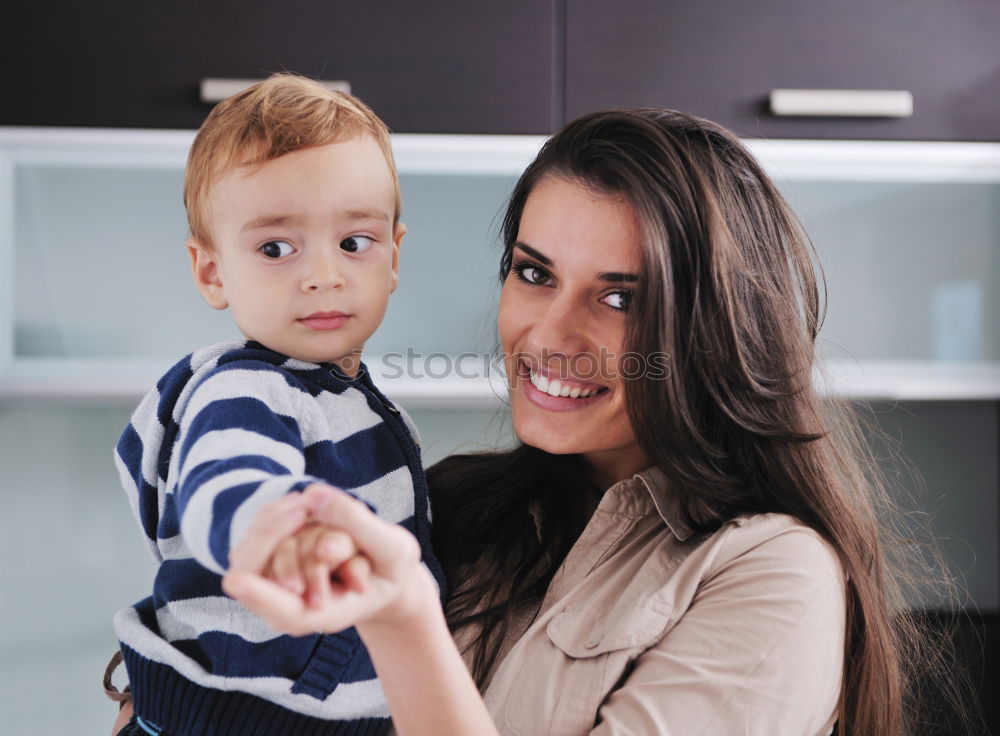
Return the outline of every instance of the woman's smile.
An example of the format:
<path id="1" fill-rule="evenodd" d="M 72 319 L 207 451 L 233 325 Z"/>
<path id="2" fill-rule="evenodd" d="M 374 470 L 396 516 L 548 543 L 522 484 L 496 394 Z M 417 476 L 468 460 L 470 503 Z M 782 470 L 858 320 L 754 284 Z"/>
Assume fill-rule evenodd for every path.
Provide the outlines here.
<path id="1" fill-rule="evenodd" d="M 589 407 L 606 396 L 610 390 L 602 385 L 568 376 L 559 369 L 547 369 L 537 364 L 533 365 L 521 357 L 518 362 L 518 370 L 517 375 L 526 397 L 530 402 L 542 408 L 555 411 L 574 411 Z"/>

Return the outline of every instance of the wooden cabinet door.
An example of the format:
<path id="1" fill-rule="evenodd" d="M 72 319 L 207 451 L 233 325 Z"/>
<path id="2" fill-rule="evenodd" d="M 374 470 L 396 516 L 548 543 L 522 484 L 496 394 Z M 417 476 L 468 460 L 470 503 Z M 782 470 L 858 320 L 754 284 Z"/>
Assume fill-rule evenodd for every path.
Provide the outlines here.
<path id="1" fill-rule="evenodd" d="M 941 140 L 1000 140 L 1000 4 L 994 0 L 755 0 L 566 0 L 565 114 L 568 119 L 593 110 L 619 106 L 664 106 L 699 114 L 752 137 Z M 914 116 L 902 119 L 824 118 L 779 118 L 771 114 L 766 100 L 772 88 L 907 90 L 914 96 Z"/>
<path id="2" fill-rule="evenodd" d="M 210 107 L 198 101 L 201 78 L 260 78 L 274 71 L 288 70 L 319 78 L 350 81 L 352 91 L 367 102 L 396 132 L 471 133 L 543 133 L 552 129 L 551 84 L 553 21 L 550 3 L 527 0 L 482 3 L 459 0 L 374 0 L 367 2 L 304 0 L 171 0 L 167 2 L 104 0 L 98 3 L 14 0 L 6 5 L 0 38 L 5 70 L 5 88 L 0 98 L 0 124 L 193 128 L 199 125 Z"/>

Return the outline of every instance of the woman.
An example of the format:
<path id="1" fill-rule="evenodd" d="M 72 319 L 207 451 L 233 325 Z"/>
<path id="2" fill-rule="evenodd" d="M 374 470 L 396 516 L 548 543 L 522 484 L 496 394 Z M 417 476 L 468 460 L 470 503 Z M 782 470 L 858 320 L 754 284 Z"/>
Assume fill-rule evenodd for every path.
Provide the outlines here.
<path id="1" fill-rule="evenodd" d="M 332 630 L 356 624 L 372 655 L 400 734 L 830 734 L 895 734 L 904 731 L 904 697 L 916 628 L 898 609 L 897 579 L 887 569 L 866 462 L 829 416 L 813 385 L 814 344 L 820 320 L 819 296 L 806 239 L 773 184 L 733 135 L 701 119 L 660 109 L 596 113 L 570 123 L 547 143 L 514 189 L 505 219 L 499 330 L 505 356 L 514 429 L 522 445 L 509 452 L 450 457 L 429 470 L 435 513 L 435 547 L 451 582 L 448 618 L 475 681 L 468 676 L 410 540 L 340 493 L 308 498 L 317 518 L 344 529 L 359 550 L 346 575 L 366 579 L 364 594 L 333 584 L 322 609 L 309 609 L 297 598 L 255 575 L 286 529 L 259 527 L 234 558 L 226 589 L 286 632 Z"/>

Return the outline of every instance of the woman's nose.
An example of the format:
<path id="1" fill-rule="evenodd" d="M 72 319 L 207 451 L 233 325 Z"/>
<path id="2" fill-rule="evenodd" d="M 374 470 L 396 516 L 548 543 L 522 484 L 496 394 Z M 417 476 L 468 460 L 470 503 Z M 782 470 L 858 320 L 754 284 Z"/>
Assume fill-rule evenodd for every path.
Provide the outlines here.
<path id="1" fill-rule="evenodd" d="M 344 273 L 337 253 L 315 253 L 309 258 L 305 260 L 305 272 L 302 278 L 301 287 L 304 292 L 315 292 L 341 288 L 345 285 Z"/>
<path id="2" fill-rule="evenodd" d="M 570 356 L 589 351 L 592 346 L 592 336 L 588 334 L 586 312 L 568 293 L 549 299 L 535 315 L 529 337 L 529 346 L 542 358 L 542 353 Z"/>

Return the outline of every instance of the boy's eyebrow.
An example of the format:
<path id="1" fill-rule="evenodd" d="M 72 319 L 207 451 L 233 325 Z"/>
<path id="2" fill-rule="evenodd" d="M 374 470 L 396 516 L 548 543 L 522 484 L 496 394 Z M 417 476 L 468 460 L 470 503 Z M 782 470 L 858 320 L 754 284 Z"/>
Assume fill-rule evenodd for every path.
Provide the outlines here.
<path id="1" fill-rule="evenodd" d="M 266 215 L 254 219 L 244 224 L 241 228 L 241 232 L 285 225 L 295 219 L 286 215 Z"/>
<path id="2" fill-rule="evenodd" d="M 299 218 L 289 215 L 266 215 L 251 220 L 242 226 L 241 232 L 256 230 L 287 225 Z M 354 221 L 359 220 L 375 220 L 391 222 L 392 216 L 386 213 L 375 210 L 350 210 L 343 213 L 344 218 Z"/>
<path id="3" fill-rule="evenodd" d="M 600 280 L 616 283 L 634 283 L 638 281 L 638 274 L 618 272 L 602 272 L 597 275 Z M 521 250 L 542 264 L 548 266 L 553 266 L 552 260 L 534 248 L 517 240 L 512 246 Z"/>
<path id="4" fill-rule="evenodd" d="M 392 222 L 392 217 L 390 214 L 376 210 L 350 210 L 344 213 L 346 217 L 352 220 L 363 220 L 372 219 Z"/>

